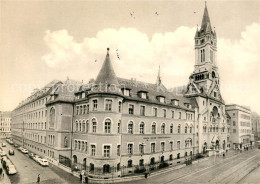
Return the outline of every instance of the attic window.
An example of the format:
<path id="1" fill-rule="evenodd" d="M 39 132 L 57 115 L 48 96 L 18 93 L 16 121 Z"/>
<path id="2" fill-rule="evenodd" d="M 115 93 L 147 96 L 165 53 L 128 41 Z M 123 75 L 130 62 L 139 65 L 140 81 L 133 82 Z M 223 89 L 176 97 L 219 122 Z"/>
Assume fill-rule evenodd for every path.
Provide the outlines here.
<path id="1" fill-rule="evenodd" d="M 160 103 L 165 103 L 165 97 L 163 96 L 158 96 L 157 98 Z"/>
<path id="2" fill-rule="evenodd" d="M 185 103 L 185 106 L 190 109 L 191 109 L 191 104 L 187 103 Z"/>
<path id="3" fill-rule="evenodd" d="M 126 88 L 122 89 L 124 97 L 125 96 L 130 96 L 130 89 L 124 89 Z"/>
<path id="4" fill-rule="evenodd" d="M 145 99 L 147 99 L 147 92 L 141 91 L 139 92 L 138 93 L 140 98 Z"/>
<path id="5" fill-rule="evenodd" d="M 178 106 L 179 104 L 179 100 L 175 99 L 173 99 L 171 100 L 172 104 L 173 105 Z"/>
<path id="6" fill-rule="evenodd" d="M 85 98 L 85 92 L 82 93 L 82 98 Z"/>

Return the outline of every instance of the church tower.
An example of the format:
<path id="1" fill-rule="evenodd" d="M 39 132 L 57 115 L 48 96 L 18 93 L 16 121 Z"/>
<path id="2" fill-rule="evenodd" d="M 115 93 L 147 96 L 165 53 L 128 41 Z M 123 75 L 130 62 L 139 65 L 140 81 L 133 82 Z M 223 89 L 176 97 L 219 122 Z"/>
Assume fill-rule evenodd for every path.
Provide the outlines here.
<path id="1" fill-rule="evenodd" d="M 208 11 L 206 3 L 205 6 L 204 13 L 200 29 L 198 27 L 195 36 L 195 63 L 194 70 L 190 77 L 190 83 L 194 83 L 194 85 L 188 87 L 191 89 L 188 93 L 196 93 L 208 95 L 218 99 L 218 100 L 222 101 L 220 93 L 218 89 L 214 91 L 213 90 L 216 86 L 219 87 L 219 77 L 217 63 L 217 39 L 216 32 L 212 28 Z"/>

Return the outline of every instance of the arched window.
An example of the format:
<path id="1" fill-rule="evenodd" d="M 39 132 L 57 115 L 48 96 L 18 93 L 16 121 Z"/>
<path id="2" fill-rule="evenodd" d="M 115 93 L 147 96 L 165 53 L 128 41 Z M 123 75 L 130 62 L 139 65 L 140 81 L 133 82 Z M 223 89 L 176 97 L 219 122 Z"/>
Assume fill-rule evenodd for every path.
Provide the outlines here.
<path id="1" fill-rule="evenodd" d="M 92 119 L 92 132 L 95 133 L 97 129 L 97 124 L 96 119 Z"/>
<path id="2" fill-rule="evenodd" d="M 144 134 L 144 126 L 145 126 L 144 122 L 141 122 L 140 125 L 140 134 Z"/>
<path id="3" fill-rule="evenodd" d="M 164 134 L 165 134 L 165 126 L 164 122 L 161 126 L 161 133 Z"/>
<path id="4" fill-rule="evenodd" d="M 181 125 L 179 123 L 178 128 L 178 133 L 181 133 Z"/>
<path id="5" fill-rule="evenodd" d="M 121 120 L 119 120 L 117 128 L 117 132 L 120 133 L 121 131 Z"/>
<path id="6" fill-rule="evenodd" d="M 106 119 L 105 122 L 105 133 L 111 133 L 111 120 L 110 119 Z"/>
<path id="7" fill-rule="evenodd" d="M 89 124 L 87 119 L 86 124 L 86 132 L 89 132 Z"/>
<path id="8" fill-rule="evenodd" d="M 74 146 L 76 150 L 77 148 L 77 142 L 79 141 L 75 140 L 75 145 Z"/>
<path id="9" fill-rule="evenodd" d="M 81 132 L 82 131 L 82 127 L 81 120 L 79 122 L 79 131 Z"/>
<path id="10" fill-rule="evenodd" d="M 190 128 L 190 133 L 192 133 L 192 125 Z"/>
<path id="11" fill-rule="evenodd" d="M 128 125 L 128 133 L 133 134 L 133 122 L 131 120 Z"/>
<path id="12" fill-rule="evenodd" d="M 54 128 L 55 118 L 56 118 L 55 114 L 55 110 L 56 109 L 52 108 L 50 110 L 50 115 L 49 128 Z"/>
<path id="13" fill-rule="evenodd" d="M 171 124 L 170 127 L 170 133 L 173 133 L 173 124 Z"/>
<path id="14" fill-rule="evenodd" d="M 187 124 L 185 127 L 185 133 L 187 133 Z"/>
<path id="15" fill-rule="evenodd" d="M 78 131 L 78 122 L 76 120 L 76 127 L 75 131 Z"/>
<path id="16" fill-rule="evenodd" d="M 82 142 L 78 141 L 78 150 L 82 149 L 81 148 L 81 143 Z"/>
<path id="17" fill-rule="evenodd" d="M 156 134 L 156 124 L 157 123 L 153 122 L 152 127 L 152 134 Z"/>

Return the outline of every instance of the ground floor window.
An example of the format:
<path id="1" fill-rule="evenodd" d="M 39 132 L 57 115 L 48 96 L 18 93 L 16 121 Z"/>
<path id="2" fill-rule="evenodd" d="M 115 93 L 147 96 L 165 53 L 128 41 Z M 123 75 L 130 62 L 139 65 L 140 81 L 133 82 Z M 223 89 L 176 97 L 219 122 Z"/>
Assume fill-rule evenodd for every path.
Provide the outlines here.
<path id="1" fill-rule="evenodd" d="M 110 171 L 110 165 L 106 164 L 104 165 L 103 166 L 103 173 L 109 173 Z"/>
<path id="2" fill-rule="evenodd" d="M 68 167 L 71 167 L 71 160 L 67 157 L 60 155 L 59 156 L 59 163 Z"/>

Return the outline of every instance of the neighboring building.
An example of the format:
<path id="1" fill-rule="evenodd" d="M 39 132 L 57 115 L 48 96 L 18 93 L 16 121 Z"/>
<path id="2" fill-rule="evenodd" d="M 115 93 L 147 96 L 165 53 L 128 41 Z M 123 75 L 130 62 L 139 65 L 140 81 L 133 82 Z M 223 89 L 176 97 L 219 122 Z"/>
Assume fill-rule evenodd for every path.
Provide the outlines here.
<path id="1" fill-rule="evenodd" d="M 231 138 L 232 146 L 235 150 L 237 148 L 241 149 L 249 146 L 252 145 L 253 139 L 254 141 L 254 136 L 252 133 L 251 113 L 251 110 L 247 107 L 241 106 L 234 104 L 230 104 L 232 105 L 226 105 L 226 111 L 229 115 L 231 118 L 231 124 L 230 128 L 232 133 L 231 134 Z"/>
<path id="2" fill-rule="evenodd" d="M 260 115 L 256 114 L 258 113 L 252 112 L 251 116 L 252 128 L 252 133 L 253 131 L 255 141 L 260 140 Z"/>
<path id="3" fill-rule="evenodd" d="M 195 51 L 196 55 L 194 72 L 190 75 L 190 82 L 184 95 L 177 95 L 165 88 L 158 73 L 157 80 L 154 84 L 120 78 L 116 76 L 110 60 L 109 49 L 102 67 L 94 83 L 84 84 L 69 80 L 64 82 L 54 81 L 35 93 L 19 105 L 13 112 L 12 135 L 15 143 L 22 145 L 29 150 L 47 158 L 53 162 L 68 168 L 86 170 L 91 177 L 105 178 L 128 175 L 144 168 L 160 168 L 162 163 L 176 164 L 199 153 L 215 152 L 221 149 L 226 150 L 228 143 L 229 116 L 225 113 L 225 104 L 221 96 L 219 88 L 220 82 L 216 61 L 217 43 L 216 32 L 212 30 L 207 8 L 205 7 L 201 28 L 195 34 Z"/>
<path id="4" fill-rule="evenodd" d="M 7 138 L 10 138 L 11 136 L 11 112 L 4 111 L 0 111 L 0 139 L 5 138 L 3 139 Z"/>
<path id="5" fill-rule="evenodd" d="M 220 89 L 220 77 L 218 73 L 217 60 L 217 39 L 216 32 L 212 28 L 210 20 L 208 13 L 207 7 L 205 7 L 201 28 L 196 30 L 195 41 L 195 65 L 193 73 L 190 75 L 190 79 L 185 97 L 190 98 L 195 98 L 199 107 L 195 109 L 195 115 L 198 120 L 198 134 L 199 152 L 205 152 L 209 149 L 226 149 L 227 143 L 227 119 L 225 113 L 225 103 L 221 96 Z"/>

